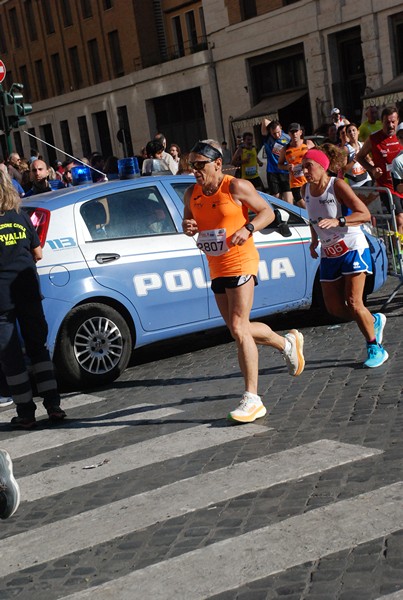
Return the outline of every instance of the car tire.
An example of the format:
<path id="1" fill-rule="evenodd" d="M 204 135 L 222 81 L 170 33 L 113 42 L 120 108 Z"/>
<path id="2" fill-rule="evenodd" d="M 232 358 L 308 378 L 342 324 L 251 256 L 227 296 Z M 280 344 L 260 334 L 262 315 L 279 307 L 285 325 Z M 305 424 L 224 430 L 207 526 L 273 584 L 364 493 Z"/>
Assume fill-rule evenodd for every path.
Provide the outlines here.
<path id="1" fill-rule="evenodd" d="M 58 380 L 63 387 L 69 389 L 80 389 L 86 387 L 94 387 L 111 383 L 126 369 L 132 353 L 132 337 L 128 324 L 118 311 L 108 305 L 96 303 L 90 303 L 85 305 L 79 306 L 72 310 L 63 322 L 59 336 L 55 354 L 55 363 Z"/>

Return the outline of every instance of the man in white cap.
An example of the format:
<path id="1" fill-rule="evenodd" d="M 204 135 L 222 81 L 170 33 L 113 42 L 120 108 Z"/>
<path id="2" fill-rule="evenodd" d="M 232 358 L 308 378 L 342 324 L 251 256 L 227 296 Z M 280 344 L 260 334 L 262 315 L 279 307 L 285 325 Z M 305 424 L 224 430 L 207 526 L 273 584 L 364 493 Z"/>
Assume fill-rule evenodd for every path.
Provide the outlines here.
<path id="1" fill-rule="evenodd" d="M 340 109 L 336 108 L 332 108 L 330 115 L 332 119 L 334 125 L 338 128 L 343 125 L 347 125 L 350 123 L 346 118 L 345 116 L 340 114 Z"/>

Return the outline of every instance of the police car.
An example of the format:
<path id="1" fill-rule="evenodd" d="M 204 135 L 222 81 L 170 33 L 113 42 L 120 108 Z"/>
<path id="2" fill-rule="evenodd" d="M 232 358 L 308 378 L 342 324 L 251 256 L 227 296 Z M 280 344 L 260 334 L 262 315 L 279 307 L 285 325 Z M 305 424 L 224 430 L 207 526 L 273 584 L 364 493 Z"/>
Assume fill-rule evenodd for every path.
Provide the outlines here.
<path id="1" fill-rule="evenodd" d="M 43 248 L 43 258 L 38 264 L 45 313 L 49 326 L 48 345 L 55 362 L 59 379 L 75 389 L 109 383 L 116 379 L 127 366 L 133 349 L 150 343 L 223 325 L 210 286 L 206 257 L 197 247 L 194 239 L 183 234 L 181 229 L 184 191 L 195 181 L 192 175 L 176 176 L 164 175 L 78 186 L 31 197 L 23 203 L 37 229 Z M 253 236 L 260 254 L 259 283 L 256 289 L 252 318 L 309 307 L 319 285 L 317 276 L 319 261 L 312 259 L 309 252 L 310 231 L 305 211 L 264 194 L 264 198 L 276 209 L 276 222 Z M 377 274 L 370 282 L 371 288 L 378 289 L 386 279 L 387 261 L 383 242 L 370 236 Z"/>

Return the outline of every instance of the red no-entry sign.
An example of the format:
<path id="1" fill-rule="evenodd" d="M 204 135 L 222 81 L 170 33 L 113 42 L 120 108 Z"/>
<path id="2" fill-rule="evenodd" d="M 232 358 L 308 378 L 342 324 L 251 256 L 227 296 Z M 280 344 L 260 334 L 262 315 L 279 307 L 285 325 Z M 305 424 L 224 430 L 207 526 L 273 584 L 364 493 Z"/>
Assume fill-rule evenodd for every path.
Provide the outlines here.
<path id="1" fill-rule="evenodd" d="M 0 60 L 0 83 L 3 82 L 4 79 L 6 75 L 6 67 L 2 60 Z"/>

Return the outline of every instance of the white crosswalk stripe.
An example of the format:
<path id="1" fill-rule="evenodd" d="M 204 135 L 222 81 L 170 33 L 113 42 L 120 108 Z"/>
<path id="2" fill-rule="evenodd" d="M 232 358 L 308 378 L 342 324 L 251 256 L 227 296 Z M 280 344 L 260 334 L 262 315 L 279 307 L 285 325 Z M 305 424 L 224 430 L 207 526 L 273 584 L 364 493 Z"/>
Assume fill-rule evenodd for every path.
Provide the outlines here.
<path id="1" fill-rule="evenodd" d="M 64 397 L 62 403 L 62 407 L 68 410 L 87 405 L 95 405 L 106 401 L 106 399 L 101 397 L 89 394 L 76 394 L 69 397 Z M 16 409 L 15 404 L 9 406 L 5 409 L 0 412 L 1 419 L 3 420 L 4 416 L 14 416 Z M 36 417 L 40 417 L 46 415 L 46 410 L 43 406 L 42 402 L 36 402 L 37 407 L 36 412 Z"/>
<path id="2" fill-rule="evenodd" d="M 11 437 L 2 441 L 3 445 L 14 459 L 47 449 L 59 447 L 66 444 L 80 441 L 90 438 L 108 434 L 137 421 L 150 420 L 156 420 L 181 413 L 181 410 L 173 408 L 157 408 L 150 404 L 141 404 L 127 407 L 121 411 L 115 411 L 123 413 L 117 416 L 112 416 L 108 413 L 79 419 L 75 422 L 63 424 L 44 430 L 33 431 L 29 433 L 29 444 L 27 444 L 25 436 Z"/>
<path id="3" fill-rule="evenodd" d="M 208 546 L 134 572 L 130 575 L 93 589 L 68 596 L 65 600 L 84 600 L 91 597 L 100 600 L 109 600 L 114 597 L 122 600 L 184 598 L 188 600 L 202 600 L 212 595 L 236 588 L 246 583 L 266 577 L 298 565 L 390 533 L 403 528 L 403 503 L 396 502 L 396 498 L 403 495 L 403 483 L 397 483 L 378 490 L 311 511 L 300 516 L 291 518 L 277 524 Z"/>
<path id="4" fill-rule="evenodd" d="M 7 554 L 5 562 L 0 561 L 0 575 L 5 575 L 33 565 L 38 559 L 37 547 L 41 547 L 41 561 L 47 561 L 58 557 L 66 546 L 73 552 L 125 535 L 167 519 L 182 515 L 249 492 L 263 489 L 357 460 L 378 454 L 378 450 L 362 448 L 325 440 L 288 450 L 275 455 L 244 462 L 167 485 L 66 519 L 7 539 Z"/>
<path id="5" fill-rule="evenodd" d="M 106 453 L 100 454 L 84 460 L 57 467 L 20 479 L 19 483 L 23 497 L 31 502 L 51 494 L 58 493 L 132 470 L 151 465 L 161 461 L 179 457 L 194 452 L 231 441 L 240 440 L 251 435 L 264 432 L 267 428 L 256 425 L 252 425 L 240 428 L 231 427 L 223 428 L 215 428 L 210 425 L 203 425 L 131 445 Z"/>
<path id="6" fill-rule="evenodd" d="M 62 600 L 108 599 L 129 600 L 185 598 L 189 600 L 199 600 L 240 587 L 291 568 L 388 535 L 403 528 L 403 483 L 399 482 L 370 492 L 324 506 L 261 528 L 201 547 L 133 571 L 87 590 L 85 580 L 74 594 L 67 595 L 67 588 L 60 589 L 52 598 Z M 324 439 L 267 455 L 262 445 L 262 456 L 249 460 L 235 449 L 234 462 L 184 479 L 180 475 L 170 483 L 82 512 L 74 511 L 49 523 L 9 535 L 0 547 L 0 578 L 8 578 L 32 569 L 134 534 L 149 527 L 237 498 L 269 489 L 282 484 L 290 484 L 335 468 L 373 458 L 383 452 L 378 449 Z M 108 480 L 175 460 L 232 443 L 240 451 L 243 443 L 253 436 L 262 436 L 266 441 L 271 429 L 254 422 L 240 427 L 205 424 L 194 425 L 171 432 L 159 431 L 160 435 L 94 455 L 88 453 L 78 460 L 51 467 L 18 479 L 25 505 L 76 489 L 79 493 L 82 486 L 95 491 Z M 13 459 L 24 457 L 24 461 L 37 452 L 63 447 L 63 457 L 68 456 L 68 444 L 91 440 L 129 426 L 133 422 L 154 422 L 184 412 L 176 408 L 140 404 L 104 412 L 107 407 L 103 398 L 84 394 L 69 398 L 66 408 L 91 406 L 91 417 L 68 421 L 61 427 L 45 429 L 5 439 L 0 444 L 10 452 Z M 400 600 L 403 596 L 397 592 L 377 600 Z M 234 570 L 233 563 L 243 566 Z"/>

